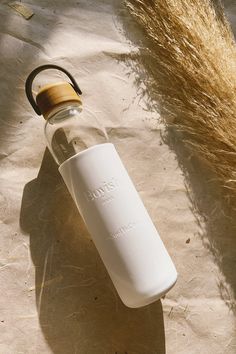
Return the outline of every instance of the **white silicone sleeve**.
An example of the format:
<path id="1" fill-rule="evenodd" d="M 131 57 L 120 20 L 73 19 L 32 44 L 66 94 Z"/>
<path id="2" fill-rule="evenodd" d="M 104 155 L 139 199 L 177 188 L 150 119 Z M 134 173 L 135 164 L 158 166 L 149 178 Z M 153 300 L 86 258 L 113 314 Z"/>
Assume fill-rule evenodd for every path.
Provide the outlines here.
<path id="1" fill-rule="evenodd" d="M 123 302 L 130 307 L 139 307 L 152 302 L 164 295 L 174 284 L 177 278 L 177 273 L 173 263 L 128 174 L 113 144 L 107 143 L 94 146 L 77 154 L 66 161 L 58 168 L 85 222 L 97 249 Z"/>

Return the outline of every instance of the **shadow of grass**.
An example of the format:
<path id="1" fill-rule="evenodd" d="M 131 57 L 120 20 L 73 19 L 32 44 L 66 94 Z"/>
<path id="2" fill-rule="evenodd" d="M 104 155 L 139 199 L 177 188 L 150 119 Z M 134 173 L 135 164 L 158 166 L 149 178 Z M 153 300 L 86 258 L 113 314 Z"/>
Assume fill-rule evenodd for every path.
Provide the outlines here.
<path id="1" fill-rule="evenodd" d="M 185 142 L 186 137 L 184 133 L 179 131 L 174 127 L 169 127 L 168 117 L 165 123 L 167 128 L 163 132 L 163 139 L 175 153 L 180 167 L 184 173 L 186 186 L 191 203 L 193 212 L 196 218 L 196 222 L 201 224 L 203 232 L 199 234 L 206 248 L 210 250 L 214 257 L 214 259 L 222 273 L 222 277 L 218 281 L 218 285 L 221 296 L 230 309 L 236 311 L 236 280 L 235 276 L 236 268 L 236 205 L 230 204 L 216 180 L 216 176 L 212 173 L 207 165 L 201 160 L 201 156 L 194 155 Z M 143 29 L 136 23 L 131 15 L 125 9 L 120 12 L 120 20 L 123 25 L 123 33 L 130 42 L 133 50 L 129 56 L 116 55 L 115 59 L 126 64 L 127 72 L 127 76 L 134 74 L 138 95 L 146 99 L 146 109 L 152 112 L 158 112 L 162 115 L 162 106 L 159 99 L 158 88 L 158 80 L 163 80 L 164 76 L 158 69 L 158 61 L 152 50 L 153 46 L 151 41 L 147 38 Z M 166 92 L 168 92 L 168 86 L 166 86 Z M 156 73 L 160 72 L 160 76 Z"/>

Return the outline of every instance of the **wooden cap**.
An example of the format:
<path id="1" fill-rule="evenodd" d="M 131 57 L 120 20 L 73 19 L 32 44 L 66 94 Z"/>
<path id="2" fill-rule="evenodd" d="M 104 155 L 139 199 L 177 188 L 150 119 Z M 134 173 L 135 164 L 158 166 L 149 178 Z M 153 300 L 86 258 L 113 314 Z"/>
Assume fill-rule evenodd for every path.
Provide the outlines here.
<path id="1" fill-rule="evenodd" d="M 36 97 L 36 102 L 39 108 L 45 119 L 47 119 L 47 118 L 49 114 L 54 108 L 63 103 L 70 102 L 77 102 L 81 104 L 82 103 L 80 98 L 70 83 L 66 82 L 57 82 L 59 83 L 55 83 L 44 86 L 38 93 Z"/>

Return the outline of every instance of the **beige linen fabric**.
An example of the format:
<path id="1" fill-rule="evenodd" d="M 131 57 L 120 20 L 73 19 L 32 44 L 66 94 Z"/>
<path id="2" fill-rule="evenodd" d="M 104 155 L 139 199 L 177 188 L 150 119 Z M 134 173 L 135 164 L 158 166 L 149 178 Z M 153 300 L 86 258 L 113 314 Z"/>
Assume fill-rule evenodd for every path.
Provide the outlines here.
<path id="1" fill-rule="evenodd" d="M 187 155 L 178 139 L 172 139 L 169 145 L 160 137 L 165 133 L 156 108 L 145 92 L 145 75 L 138 78 L 135 59 L 138 49 L 127 38 L 139 35 L 120 2 L 105 0 L 76 0 L 45 1 L 28 0 L 25 4 L 31 7 L 35 14 L 28 22 L 16 13 L 2 1 L 0 5 L 0 65 L 0 120 L 1 172 L 0 176 L 1 200 L 0 220 L 1 224 L 0 251 L 0 354 L 13 354 L 51 353 L 60 354 L 234 354 L 236 350 L 235 321 L 235 298 L 236 230 L 234 220 L 226 215 L 216 190 L 208 185 L 208 176 L 193 157 Z M 74 74 L 83 92 L 84 112 L 87 117 L 94 116 L 105 126 L 112 141 L 116 146 L 158 230 L 176 265 L 179 275 L 177 284 L 162 301 L 140 309 L 128 309 L 120 301 L 95 248 L 65 187 L 50 154 L 46 151 L 43 133 L 43 119 L 35 115 L 25 98 L 24 82 L 27 75 L 35 66 L 50 62 L 63 66 Z M 236 7 L 233 1 L 226 1 L 227 13 L 236 29 Z M 183 164 L 189 176 L 180 168 L 179 163 Z"/>

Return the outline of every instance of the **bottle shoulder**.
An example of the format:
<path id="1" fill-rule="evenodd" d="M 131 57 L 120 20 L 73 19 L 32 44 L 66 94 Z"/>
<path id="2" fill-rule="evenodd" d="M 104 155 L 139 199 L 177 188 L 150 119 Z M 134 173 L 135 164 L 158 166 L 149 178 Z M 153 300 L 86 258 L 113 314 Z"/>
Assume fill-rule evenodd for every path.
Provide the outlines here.
<path id="1" fill-rule="evenodd" d="M 55 125 L 63 123 L 64 121 L 68 121 L 68 119 L 73 119 L 79 116 L 81 116 L 82 112 L 82 107 L 77 105 L 71 105 L 69 106 L 59 107 L 52 112 L 48 118 L 45 123 L 45 126 L 51 125 Z"/>

